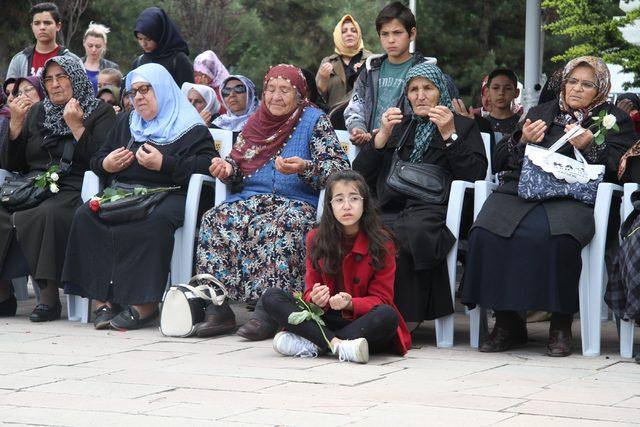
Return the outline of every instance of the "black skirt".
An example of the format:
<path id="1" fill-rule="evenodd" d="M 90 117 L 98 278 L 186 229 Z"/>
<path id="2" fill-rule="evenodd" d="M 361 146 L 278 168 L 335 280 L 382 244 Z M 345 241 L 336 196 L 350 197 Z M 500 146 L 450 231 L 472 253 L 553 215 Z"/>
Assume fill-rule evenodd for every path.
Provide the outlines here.
<path id="1" fill-rule="evenodd" d="M 80 192 L 63 190 L 40 203 L 38 206 L 25 210 L 12 213 L 0 205 L 0 276 L 4 279 L 11 279 L 29 274 L 40 283 L 51 281 L 60 282 L 64 263 L 64 256 L 74 213 L 77 207 L 81 205 Z M 26 260 L 26 272 L 24 266 Z"/>
<path id="2" fill-rule="evenodd" d="M 517 311 L 538 310 L 573 314 L 579 310 L 579 300 L 578 291 L 581 268 L 581 247 L 578 241 L 569 235 L 551 236 L 548 218 L 542 204 L 538 204 L 522 220 L 511 237 L 505 238 L 494 234 L 483 228 L 474 228 L 469 235 L 469 249 L 463 281 L 462 302 L 471 307 L 478 305 L 496 310 L 513 310 Z"/>
<path id="3" fill-rule="evenodd" d="M 446 205 L 431 205 L 415 202 L 407 204 L 400 212 L 382 212 L 383 223 L 392 229 L 396 238 L 397 254 L 394 290 L 394 301 L 406 322 L 420 322 L 424 320 L 430 320 L 453 313 L 453 306 L 445 257 L 456 240 L 445 224 Z"/>
<path id="4" fill-rule="evenodd" d="M 103 301 L 107 301 L 125 305 L 134 305 L 161 301 L 167 283 L 174 241 L 174 231 L 183 224 L 186 195 L 170 194 L 145 219 L 123 224 L 109 225 L 100 220 L 97 214 L 91 211 L 86 203 L 77 210 L 72 224 L 63 275 L 66 292 Z"/>

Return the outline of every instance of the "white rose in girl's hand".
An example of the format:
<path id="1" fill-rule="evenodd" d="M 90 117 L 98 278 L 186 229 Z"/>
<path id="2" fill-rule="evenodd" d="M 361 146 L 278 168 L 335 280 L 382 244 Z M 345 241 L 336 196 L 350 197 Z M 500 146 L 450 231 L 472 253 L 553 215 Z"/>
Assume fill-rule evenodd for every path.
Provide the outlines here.
<path id="1" fill-rule="evenodd" d="M 51 185 L 50 183 L 49 189 L 51 193 L 55 193 L 54 194 L 59 192 L 59 188 L 56 184 L 52 183 Z"/>
<path id="2" fill-rule="evenodd" d="M 50 178 L 53 182 L 57 182 L 59 179 L 59 178 L 58 174 L 54 172 L 55 173 L 51 173 Z"/>
<path id="3" fill-rule="evenodd" d="M 607 114 L 607 115 L 603 117 L 602 122 L 603 127 L 609 130 L 616 124 L 616 117 L 612 114 Z"/>

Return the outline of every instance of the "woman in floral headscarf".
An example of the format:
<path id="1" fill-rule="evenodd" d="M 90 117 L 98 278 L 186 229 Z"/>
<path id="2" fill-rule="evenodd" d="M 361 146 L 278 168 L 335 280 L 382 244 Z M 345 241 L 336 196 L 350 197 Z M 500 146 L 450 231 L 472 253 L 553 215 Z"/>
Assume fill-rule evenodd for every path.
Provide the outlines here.
<path id="1" fill-rule="evenodd" d="M 615 181 L 618 161 L 634 140 L 634 131 L 628 116 L 607 101 L 610 85 L 610 75 L 607 66 L 599 57 L 584 56 L 572 60 L 564 67 L 559 98 L 531 108 L 510 138 L 497 145 L 493 158 L 494 169 L 501 175 L 501 185 L 486 200 L 469 235 L 469 249 L 463 285 L 463 303 L 472 306 L 476 304 L 495 310 L 496 321 L 493 331 L 478 348 L 483 352 L 497 352 L 525 344 L 527 340 L 526 324 L 517 312 L 529 310 L 542 310 L 552 313 L 547 350 L 548 356 L 568 356 L 571 352 L 571 327 L 573 316 L 578 310 L 578 286 L 581 267 L 581 250 L 593 238 L 595 226 L 592 206 L 573 199 L 551 199 L 538 202 L 518 198 L 518 186 L 523 156 L 527 144 L 549 147 L 573 127 L 582 125 L 587 131 L 569 140 L 558 152 L 574 158 L 574 147 L 580 151 L 589 163 L 605 165 L 605 181 Z M 589 128 L 601 111 L 615 115 L 620 131 L 609 131 L 601 145 L 595 144 L 593 132 Z"/>
<path id="2" fill-rule="evenodd" d="M 376 195 L 385 222 L 394 232 L 398 240 L 395 282 L 395 303 L 407 322 L 419 322 L 453 313 L 453 306 L 445 257 L 454 242 L 453 234 L 445 226 L 447 205 L 430 203 L 396 192 L 388 186 L 387 181 L 393 162 L 394 152 L 400 146 L 399 156 L 402 160 L 414 163 L 426 163 L 440 166 L 454 179 L 473 181 L 483 178 L 486 174 L 487 162 L 480 133 L 473 120 L 454 112 L 445 77 L 436 65 L 424 63 L 411 67 L 406 75 L 405 92 L 413 111 L 403 115 L 399 108 L 390 108 L 381 116 L 381 127 L 372 144 L 363 147 L 352 166 L 363 175 Z"/>
<path id="3" fill-rule="evenodd" d="M 41 173 L 62 162 L 63 157 L 73 156 L 69 172 L 60 174 L 49 188 L 53 195 L 34 207 L 12 213 L 0 204 L 0 316 L 15 315 L 16 301 L 10 290 L 10 279 L 30 274 L 41 289 L 39 303 L 30 315 L 30 320 L 36 322 L 55 320 L 60 317 L 61 306 L 58 294 L 63 268 L 65 250 L 74 212 L 81 203 L 81 190 L 84 173 L 88 169 L 91 156 L 103 143 L 115 120 L 115 113 L 112 107 L 95 98 L 92 86 L 81 63 L 75 59 L 64 56 L 56 56 L 47 61 L 43 70 L 42 80 L 46 95 L 43 101 L 33 104 L 24 96 L 15 97 L 12 109 L 24 111 L 28 109 L 20 132 L 2 148 L 0 155 L 3 167 L 12 171 Z M 22 120 L 17 113 L 11 120 Z M 29 80 L 40 86 L 39 82 Z"/>
<path id="4" fill-rule="evenodd" d="M 198 55 L 194 61 L 194 79 L 195 83 L 210 86 L 216 93 L 220 102 L 222 103 L 223 99 L 220 92 L 225 80 L 229 77 L 229 73 L 224 65 L 213 51 L 208 50 Z M 227 111 L 223 107 L 219 114 L 223 114 Z"/>
<path id="5" fill-rule="evenodd" d="M 256 301 L 267 288 L 275 287 L 290 291 L 301 291 L 304 287 L 305 260 L 303 243 L 305 235 L 314 225 L 319 193 L 329 175 L 334 171 L 348 168 L 349 164 L 326 115 L 307 101 L 307 84 L 300 69 L 291 65 L 279 65 L 270 69 L 264 79 L 262 104 L 250 118 L 226 159 L 212 159 L 210 174 L 235 188 L 240 187 L 240 191 L 229 195 L 223 203 L 205 213 L 202 222 L 197 253 L 196 272 L 213 274 L 226 285 L 231 299 L 243 301 Z M 205 320 L 197 329 L 198 336 L 209 336 L 232 331 L 235 327 L 235 318 L 228 304 L 208 307 Z M 277 326 L 258 304 L 252 319 L 239 330 L 238 334 L 249 339 L 265 339 L 273 335 Z"/>
<path id="6" fill-rule="evenodd" d="M 330 110 L 349 98 L 360 67 L 371 54 L 364 47 L 361 29 L 356 20 L 350 15 L 344 15 L 334 29 L 333 36 L 335 46 L 333 55 L 323 58 L 316 76 L 316 83 L 321 96 Z"/>

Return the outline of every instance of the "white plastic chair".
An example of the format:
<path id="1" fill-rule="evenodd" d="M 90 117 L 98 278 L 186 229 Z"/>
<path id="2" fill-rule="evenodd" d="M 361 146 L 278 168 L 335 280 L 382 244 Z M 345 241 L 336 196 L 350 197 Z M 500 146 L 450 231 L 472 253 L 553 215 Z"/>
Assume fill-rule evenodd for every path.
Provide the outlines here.
<path id="1" fill-rule="evenodd" d="M 199 174 L 195 174 L 190 177 L 185 206 L 184 224 L 174 232 L 174 244 L 171 261 L 170 270 L 171 283 L 187 283 L 192 276 L 193 260 L 193 249 L 195 241 L 198 209 L 202 188 L 205 182 L 215 182 L 211 176 Z M 91 299 L 69 294 L 67 298 L 68 317 L 69 321 L 80 321 L 88 324 L 91 308 Z M 87 171 L 83 182 L 82 197 L 83 203 L 101 191 L 100 179 L 93 172 Z"/>
<path id="2" fill-rule="evenodd" d="M 633 350 L 635 326 L 634 320 L 627 321 L 627 320 L 620 319 L 620 324 L 619 328 L 620 336 L 620 353 L 621 357 L 629 358 L 633 357 Z M 631 202 L 631 194 L 635 191 L 640 190 L 640 185 L 636 183 L 628 183 L 624 185 L 623 199 L 621 209 L 621 221 L 623 222 L 630 215 L 633 210 L 633 206 Z"/>
<path id="3" fill-rule="evenodd" d="M 446 218 L 446 225 L 455 238 L 455 242 L 447 255 L 447 267 L 449 278 L 452 300 L 455 310 L 455 297 L 457 270 L 457 260 L 459 241 L 460 229 L 464 199 L 467 192 L 473 192 L 475 187 L 474 183 L 460 180 L 454 180 L 451 185 Z M 443 348 L 448 348 L 453 346 L 454 342 L 454 312 L 452 314 L 435 319 L 436 339 L 437 346 Z M 481 133 L 487 159 L 487 170 L 485 179 L 492 180 L 490 137 L 489 133 Z"/>
<path id="4" fill-rule="evenodd" d="M 580 320 L 583 356 L 596 356 L 600 355 L 601 313 L 606 273 L 604 256 L 608 221 L 612 199 L 614 194 L 622 195 L 622 186 L 609 183 L 601 183 L 598 188 L 596 202 L 594 207 L 595 233 L 590 243 L 581 251 L 582 267 L 579 283 Z M 470 318 L 470 344 L 474 349 L 478 347 L 481 334 L 486 331 L 487 320 L 485 310 L 478 306 L 469 312 Z M 474 206 L 474 221 L 491 192 L 498 186 L 494 182 L 476 181 L 475 185 Z"/>

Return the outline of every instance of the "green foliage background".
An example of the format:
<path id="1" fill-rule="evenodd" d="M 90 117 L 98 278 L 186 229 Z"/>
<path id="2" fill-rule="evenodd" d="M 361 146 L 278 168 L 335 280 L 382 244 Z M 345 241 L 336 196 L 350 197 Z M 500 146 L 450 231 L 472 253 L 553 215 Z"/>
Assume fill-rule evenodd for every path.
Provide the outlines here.
<path id="1" fill-rule="evenodd" d="M 332 31 L 337 21 L 346 13 L 352 14 L 363 30 L 366 48 L 374 52 L 381 52 L 374 24 L 375 17 L 382 6 L 390 1 L 369 0 L 91 0 L 80 21 L 79 30 L 73 37 L 70 49 L 82 55 L 82 30 L 92 21 L 103 23 L 112 28 L 109 40 L 107 58 L 114 60 L 126 71 L 140 51 L 132 32 L 137 15 L 145 8 L 153 5 L 161 7 L 169 12 L 191 46 L 207 46 L 206 40 L 195 40 L 193 24 L 188 17 L 211 8 L 218 8 L 216 21 L 222 28 L 223 37 L 218 34 L 208 47 L 215 51 L 232 72 L 246 75 L 259 84 L 269 66 L 284 62 L 295 64 L 315 72 L 322 58 L 331 54 L 333 49 Z M 435 56 L 443 70 L 452 76 L 467 101 L 478 94 L 482 77 L 496 66 L 508 66 L 523 80 L 524 54 L 525 0 L 417 0 L 417 50 L 428 56 Z M 548 31 L 545 37 L 543 71 L 549 73 L 563 65 L 565 60 L 578 54 L 604 52 L 607 59 L 620 62 L 629 56 L 640 62 L 638 47 L 625 44 L 614 26 L 610 25 L 613 16 L 622 14 L 616 3 L 609 0 L 547 0 L 543 2 L 548 12 Z M 13 54 L 33 42 L 28 13 L 32 0 L 0 0 L 4 16 L 0 23 L 0 72 L 2 76 Z M 631 61 L 630 66 L 640 70 L 640 63 Z M 191 51 L 192 59 L 201 51 Z"/>

